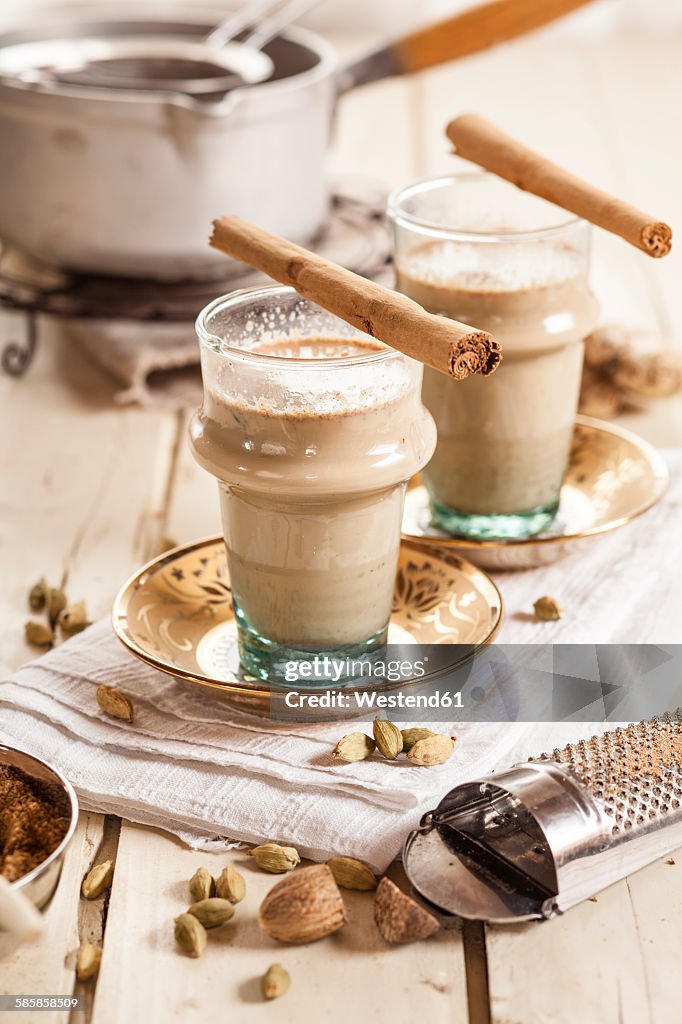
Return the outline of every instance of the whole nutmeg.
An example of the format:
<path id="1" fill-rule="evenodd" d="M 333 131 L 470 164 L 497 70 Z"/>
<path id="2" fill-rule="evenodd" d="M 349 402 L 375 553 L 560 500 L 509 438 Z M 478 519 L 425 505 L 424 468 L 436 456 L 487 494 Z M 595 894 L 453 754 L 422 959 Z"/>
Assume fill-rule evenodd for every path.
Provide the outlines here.
<path id="1" fill-rule="evenodd" d="M 340 892 L 330 868 L 326 864 L 306 867 L 286 877 L 273 886 L 262 902 L 259 914 L 261 927 L 271 937 L 282 942 L 298 944 L 315 941 L 335 932 L 347 923 L 345 909 Z"/>
<path id="2" fill-rule="evenodd" d="M 375 897 L 374 912 L 375 922 L 382 937 L 391 944 L 404 944 L 425 939 L 441 928 L 438 919 L 401 890 L 389 879 L 384 877 L 379 884 Z"/>
<path id="3" fill-rule="evenodd" d="M 394 723 L 378 717 L 374 719 L 373 728 L 374 737 L 377 747 L 382 755 L 387 759 L 394 760 L 402 752 L 403 746 L 403 737 L 400 729 Z"/>

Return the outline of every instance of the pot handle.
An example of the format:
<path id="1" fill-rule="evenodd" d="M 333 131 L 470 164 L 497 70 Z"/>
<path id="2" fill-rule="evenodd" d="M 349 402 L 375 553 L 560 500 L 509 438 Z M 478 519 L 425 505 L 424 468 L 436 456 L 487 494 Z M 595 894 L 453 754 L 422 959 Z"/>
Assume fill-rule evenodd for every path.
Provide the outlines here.
<path id="1" fill-rule="evenodd" d="M 400 40 L 389 43 L 373 50 L 341 68 L 338 73 L 338 92 L 343 93 L 357 86 L 391 76 L 421 71 L 475 52 L 524 34 L 553 21 L 586 4 L 592 0 L 490 0 L 486 3 L 464 11 L 454 17 L 417 31 Z"/>

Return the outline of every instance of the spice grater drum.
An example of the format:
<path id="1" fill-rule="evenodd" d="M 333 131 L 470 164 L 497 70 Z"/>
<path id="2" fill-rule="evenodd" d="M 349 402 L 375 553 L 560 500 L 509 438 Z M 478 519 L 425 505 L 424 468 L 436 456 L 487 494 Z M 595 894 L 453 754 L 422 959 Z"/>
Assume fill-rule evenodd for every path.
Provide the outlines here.
<path id="1" fill-rule="evenodd" d="M 403 856 L 406 873 L 417 893 L 440 910 L 465 918 L 501 923 L 553 917 L 682 845 L 682 711 L 614 730 L 549 753 L 493 775 L 455 787 L 406 839 Z"/>

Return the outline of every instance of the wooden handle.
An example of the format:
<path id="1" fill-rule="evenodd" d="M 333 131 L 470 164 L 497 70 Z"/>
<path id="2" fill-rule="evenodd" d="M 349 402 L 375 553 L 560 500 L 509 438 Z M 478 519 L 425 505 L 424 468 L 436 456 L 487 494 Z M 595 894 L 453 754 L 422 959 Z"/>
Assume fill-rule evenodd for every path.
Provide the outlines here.
<path id="1" fill-rule="evenodd" d="M 490 2 L 465 11 L 446 21 L 433 25 L 414 33 L 390 47 L 391 56 L 400 72 L 416 72 L 481 50 L 524 34 L 551 22 L 587 4 L 592 0 L 492 0 Z"/>
<path id="2" fill-rule="evenodd" d="M 672 230 L 668 225 L 653 218 L 627 203 L 593 186 L 519 142 L 479 115 L 465 114 L 452 121 L 445 130 L 458 155 L 511 182 L 519 188 L 549 201 L 621 237 L 653 257 L 663 257 L 670 251 L 672 243 Z"/>
<path id="3" fill-rule="evenodd" d="M 501 358 L 499 344 L 488 334 L 447 318 L 431 314 L 409 298 L 364 278 L 314 253 L 234 216 L 225 216 L 213 222 L 214 229 L 210 241 L 211 246 L 265 273 L 276 280 L 292 287 L 306 298 L 339 317 L 365 333 L 457 380 L 479 373 L 486 375 L 495 370 Z"/>

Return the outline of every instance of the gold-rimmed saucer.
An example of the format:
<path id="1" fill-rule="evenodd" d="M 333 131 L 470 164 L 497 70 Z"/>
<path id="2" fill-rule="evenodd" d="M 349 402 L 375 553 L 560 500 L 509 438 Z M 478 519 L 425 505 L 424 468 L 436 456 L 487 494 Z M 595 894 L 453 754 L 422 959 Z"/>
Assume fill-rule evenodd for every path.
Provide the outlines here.
<path id="1" fill-rule="evenodd" d="M 567 475 L 562 488 L 559 511 L 551 527 L 536 536 L 520 540 L 475 540 L 451 536 L 431 525 L 427 490 L 422 484 L 408 489 L 403 520 L 403 535 L 411 539 L 456 551 L 482 568 L 493 570 L 525 568 L 551 563 L 577 550 L 579 544 L 588 544 L 593 537 L 627 524 L 653 506 L 665 492 L 670 478 L 664 460 L 653 447 L 633 433 L 600 420 L 577 416 Z"/>
<path id="2" fill-rule="evenodd" d="M 112 617 L 115 634 L 132 653 L 153 667 L 179 678 L 220 690 L 235 703 L 254 713 L 267 713 L 272 699 L 284 697 L 284 690 L 245 674 L 240 668 L 227 562 L 222 538 L 216 537 L 173 549 L 148 563 L 124 584 L 115 600 Z M 502 601 L 498 589 L 485 573 L 449 550 L 434 551 L 422 545 L 404 540 L 401 545 L 388 642 L 398 644 L 433 644 L 454 645 L 448 667 L 452 669 L 493 638 L 502 622 Z"/>

